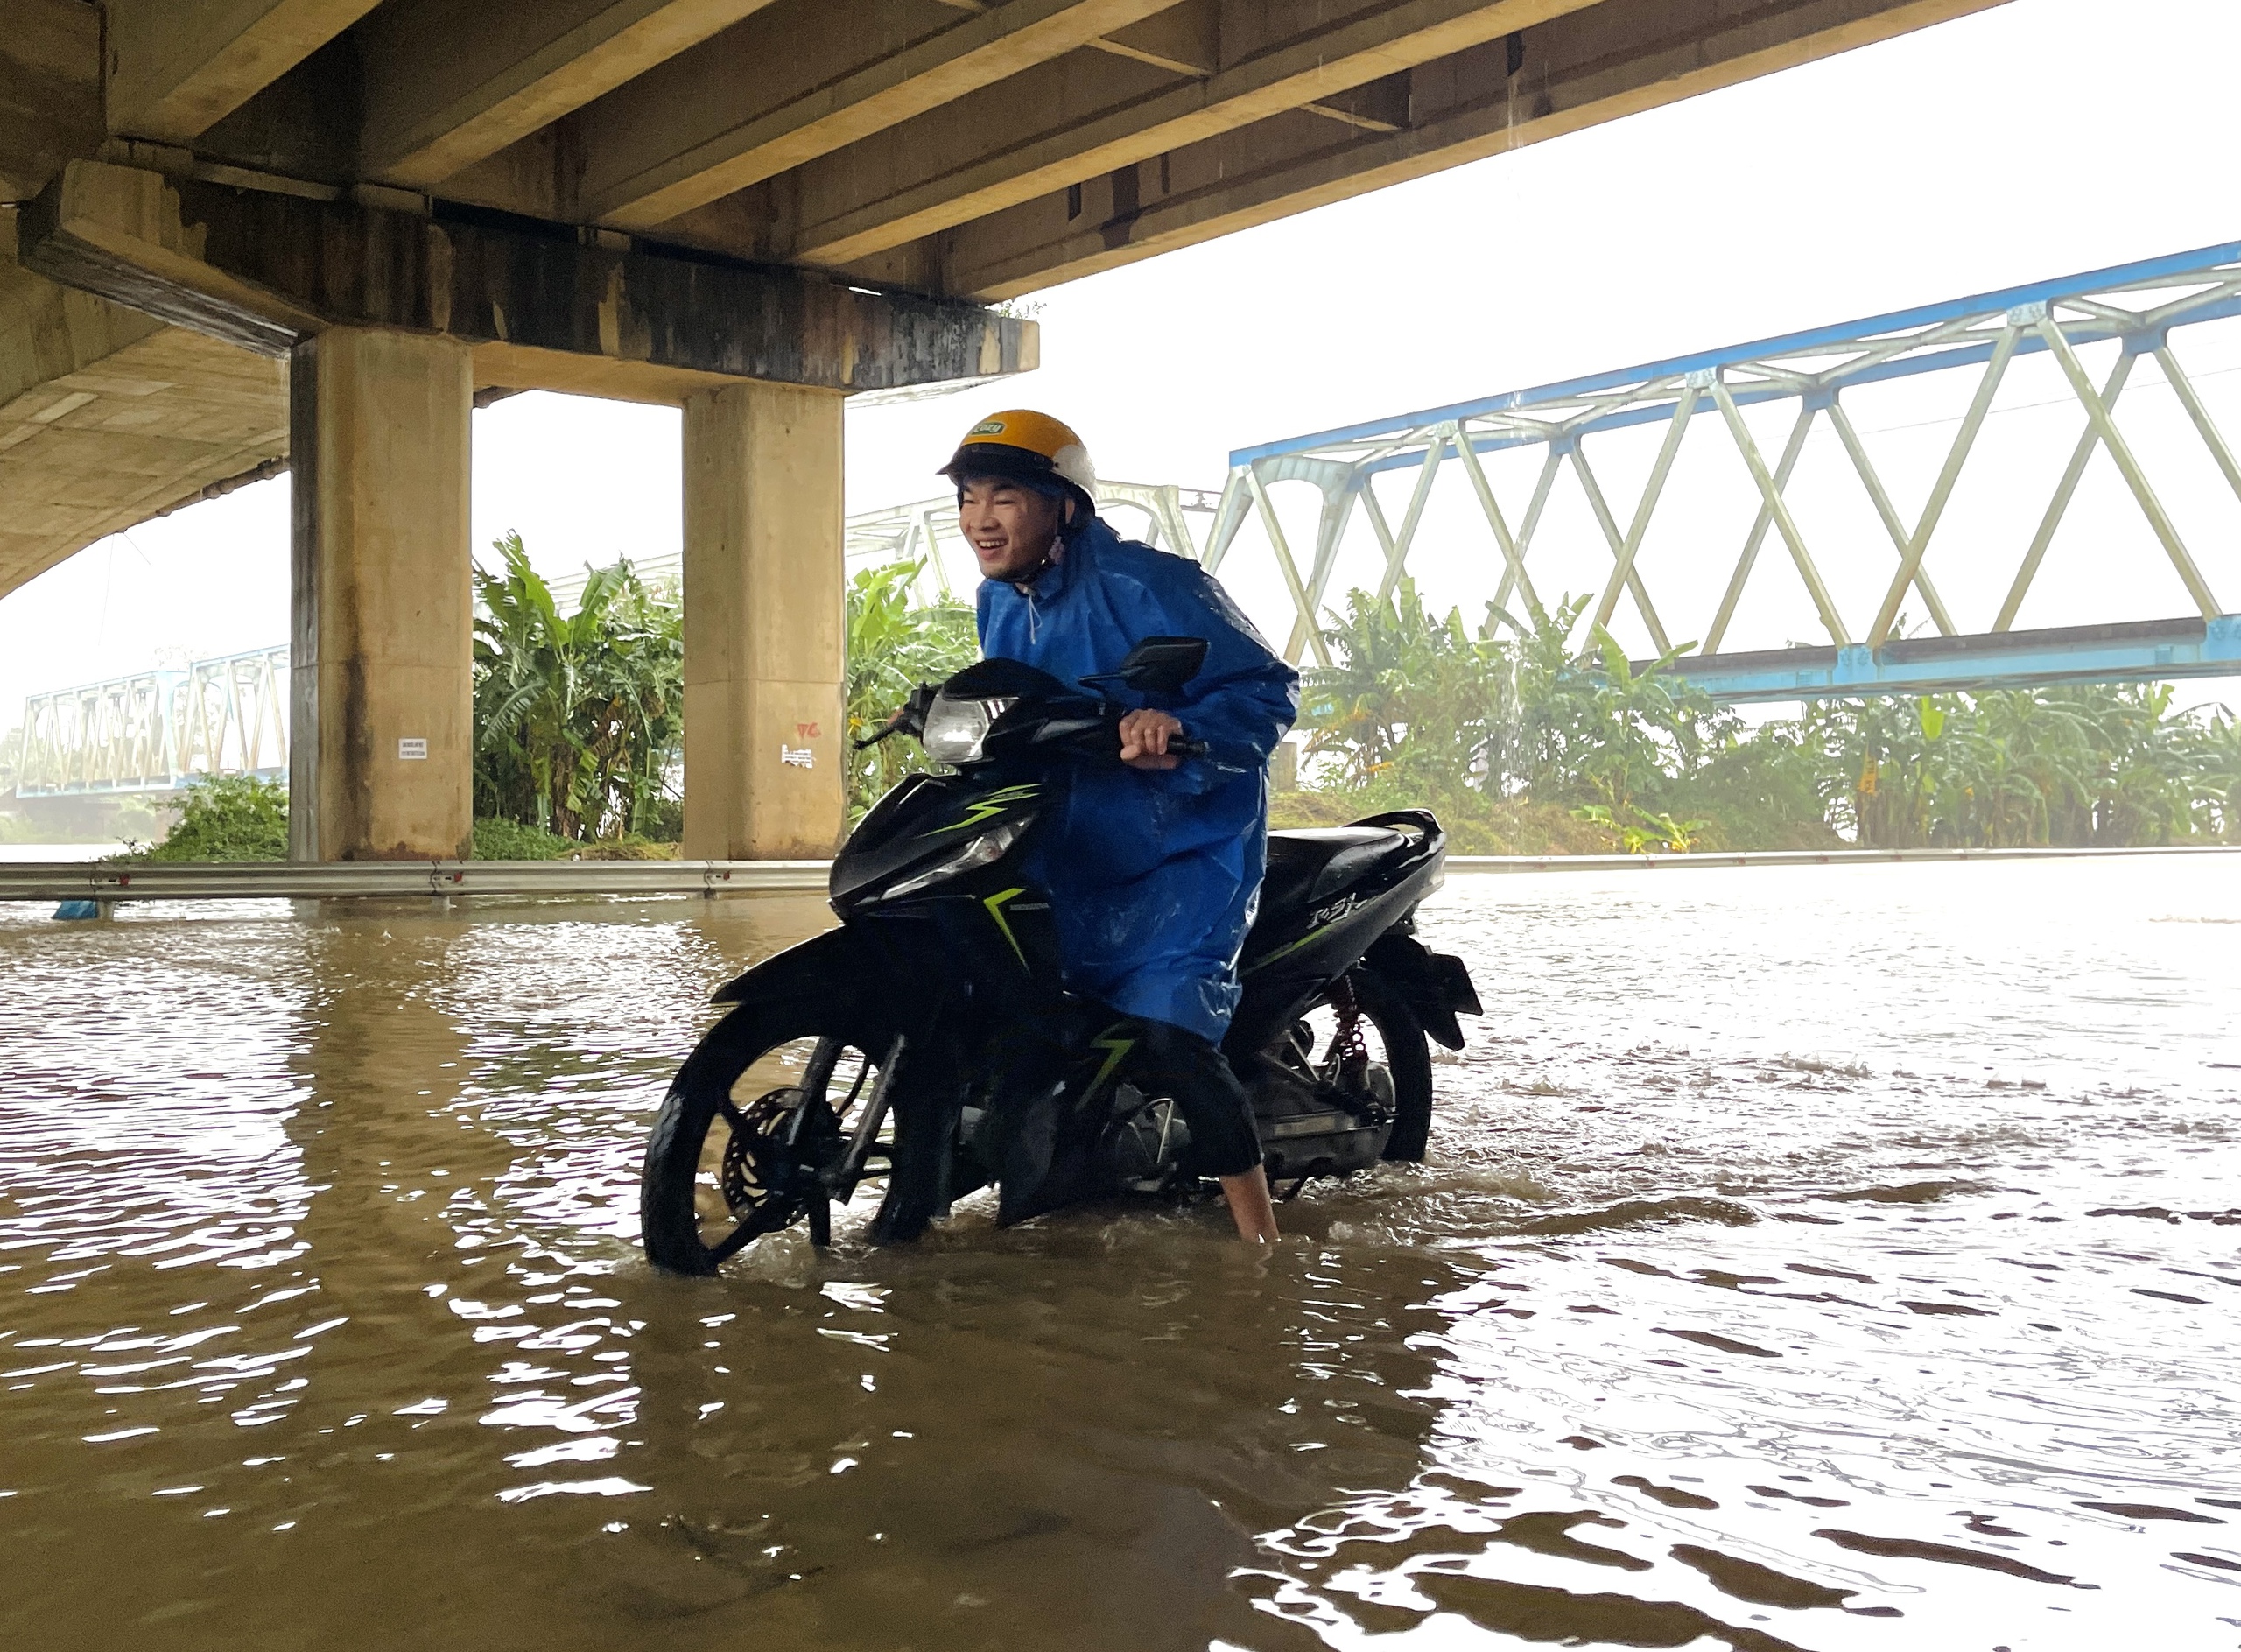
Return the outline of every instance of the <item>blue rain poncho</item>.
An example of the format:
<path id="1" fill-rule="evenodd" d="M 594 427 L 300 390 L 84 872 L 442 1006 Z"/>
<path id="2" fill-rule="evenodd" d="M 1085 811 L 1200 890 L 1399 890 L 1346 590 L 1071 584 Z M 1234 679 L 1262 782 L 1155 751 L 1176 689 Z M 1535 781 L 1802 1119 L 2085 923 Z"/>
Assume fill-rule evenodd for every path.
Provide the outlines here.
<path id="1" fill-rule="evenodd" d="M 1236 962 L 1264 875 L 1268 760 L 1297 710 L 1298 674 L 1271 650 L 1218 584 L 1193 561 L 1119 538 L 1102 520 L 1092 520 L 1024 594 L 1008 581 L 983 580 L 978 596 L 979 634 L 986 655 L 1015 659 L 1071 684 L 1116 669 L 1134 644 L 1151 636 L 1203 636 L 1210 645 L 1203 669 L 1177 696 L 1146 695 L 1108 685 L 1126 706 L 1169 711 L 1208 751 L 1169 771 L 1081 764 L 1063 819 L 1043 834 L 1033 872 L 1050 892 L 1069 988 L 1128 1014 L 1180 1026 L 1219 1043 L 1240 997 Z"/>

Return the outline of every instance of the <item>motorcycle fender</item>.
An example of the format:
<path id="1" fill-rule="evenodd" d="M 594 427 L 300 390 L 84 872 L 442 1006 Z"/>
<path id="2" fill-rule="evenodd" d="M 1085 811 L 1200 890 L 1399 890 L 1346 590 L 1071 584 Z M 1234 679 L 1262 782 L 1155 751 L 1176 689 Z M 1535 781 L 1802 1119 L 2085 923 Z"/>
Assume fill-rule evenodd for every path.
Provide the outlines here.
<path id="1" fill-rule="evenodd" d="M 1430 1037 L 1450 1051 L 1459 1051 L 1465 1042 L 1457 1017 L 1458 1013 L 1479 1016 L 1484 1013 L 1466 966 L 1456 956 L 1432 953 L 1413 937 L 1394 930 L 1380 938 L 1365 954 L 1364 962 L 1396 988 L 1419 1016 Z"/>
<path id="2" fill-rule="evenodd" d="M 755 1000 L 775 1000 L 800 996 L 825 1000 L 859 1000 L 868 988 L 875 988 L 885 972 L 873 948 L 855 931 L 845 927 L 830 930 L 769 957 L 721 986 L 710 998 L 711 1004 L 731 1005 Z"/>

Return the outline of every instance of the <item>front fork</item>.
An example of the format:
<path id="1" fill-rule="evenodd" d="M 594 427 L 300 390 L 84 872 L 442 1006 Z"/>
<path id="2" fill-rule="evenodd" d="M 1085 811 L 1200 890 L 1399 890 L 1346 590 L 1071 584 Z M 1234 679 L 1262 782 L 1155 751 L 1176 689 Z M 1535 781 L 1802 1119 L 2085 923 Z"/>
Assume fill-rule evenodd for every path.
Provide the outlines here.
<path id="1" fill-rule="evenodd" d="M 841 1156 L 818 1174 L 830 1197 L 846 1204 L 865 1177 L 867 1164 L 892 1103 L 894 1080 L 907 1050 L 908 1041 L 905 1034 L 895 1034 L 885 1058 L 880 1064 L 871 1095 L 851 1131 Z M 816 1239 L 820 1245 L 828 1241 L 825 1238 Z"/>

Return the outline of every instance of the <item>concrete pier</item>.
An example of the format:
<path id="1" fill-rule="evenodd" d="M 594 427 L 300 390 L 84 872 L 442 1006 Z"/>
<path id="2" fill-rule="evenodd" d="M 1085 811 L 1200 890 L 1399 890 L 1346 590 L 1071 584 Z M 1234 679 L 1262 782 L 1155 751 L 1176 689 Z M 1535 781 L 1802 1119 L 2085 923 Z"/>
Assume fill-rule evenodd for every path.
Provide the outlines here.
<path id="1" fill-rule="evenodd" d="M 687 397 L 684 422 L 684 545 L 685 742 L 685 856 L 695 859 L 794 859 L 827 855 L 838 846 L 844 823 L 842 397 L 805 387 L 748 383 Z"/>
<path id="2" fill-rule="evenodd" d="M 383 329 L 334 327 L 297 347 L 291 363 L 292 450 L 297 454 L 292 508 L 292 656 L 290 751 L 291 858 L 299 861 L 465 858 L 472 852 L 472 606 L 469 538 L 469 428 L 473 389 L 470 349 L 452 339 Z"/>

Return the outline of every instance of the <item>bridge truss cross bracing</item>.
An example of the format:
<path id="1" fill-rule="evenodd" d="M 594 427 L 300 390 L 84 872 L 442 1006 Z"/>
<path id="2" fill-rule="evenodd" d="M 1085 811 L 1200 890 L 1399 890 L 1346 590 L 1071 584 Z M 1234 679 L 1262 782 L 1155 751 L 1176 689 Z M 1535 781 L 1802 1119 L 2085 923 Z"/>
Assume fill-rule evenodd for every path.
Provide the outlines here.
<path id="1" fill-rule="evenodd" d="M 1219 569 L 1249 520 L 1260 523 L 1294 612 L 1286 655 L 1330 663 L 1320 629 L 1342 543 L 1358 510 L 1368 521 L 1381 561 L 1376 595 L 1388 599 L 1408 570 L 1436 481 L 1450 467 L 1467 480 L 1492 543 L 1495 607 L 1513 612 L 1546 602 L 1528 561 L 1557 489 L 1577 487 L 1607 549 L 1606 571 L 1590 612 L 1605 627 L 1627 601 L 1661 655 L 1675 646 L 1642 554 L 1684 439 L 1700 417 L 1730 446 L 1759 503 L 1714 612 L 1675 668 L 1725 699 L 1765 699 L 2029 682 L 2241 673 L 2241 618 L 2226 608 L 2113 413 L 2139 362 L 2152 356 L 2230 489 L 2241 500 L 2241 463 L 2173 349 L 2175 329 L 2241 314 L 2241 243 L 2235 243 L 1235 451 L 1204 559 Z M 1936 586 L 1929 553 L 2006 376 L 2019 357 L 2049 355 L 2085 422 L 1990 622 L 1964 632 Z M 2013 624 L 2097 452 L 2106 452 L 2196 613 L 2168 621 L 2017 632 Z M 1847 390 L 1935 373 L 1976 372 L 1975 390 L 1919 510 L 1901 512 L 1844 403 Z M 1831 426 L 1890 546 L 1875 606 L 1844 610 L 1786 492 L 1819 420 Z M 1829 643 L 1737 655 L 1720 651 L 1745 594 L 1785 564 L 1802 581 Z M 1662 431 L 1661 445 L 1630 513 L 1615 511 L 1589 453 L 1589 439 L 1645 426 Z M 1306 482 L 1322 495 L 1314 542 L 1305 559 L 1295 553 L 1270 496 L 1283 482 Z M 1481 456 L 1519 448 L 1538 451 L 1537 479 L 1521 511 L 1499 501 Z M 1777 402 L 1795 410 L 1786 441 L 1772 453 L 1753 435 L 1743 410 Z M 1395 470 L 1411 475 L 1407 506 L 1395 524 L 1371 483 Z M 2080 358 L 2080 348 L 2115 341 L 2116 362 L 2098 383 Z M 1908 596 L 1918 600 L 1936 636 L 1899 637 Z"/>

